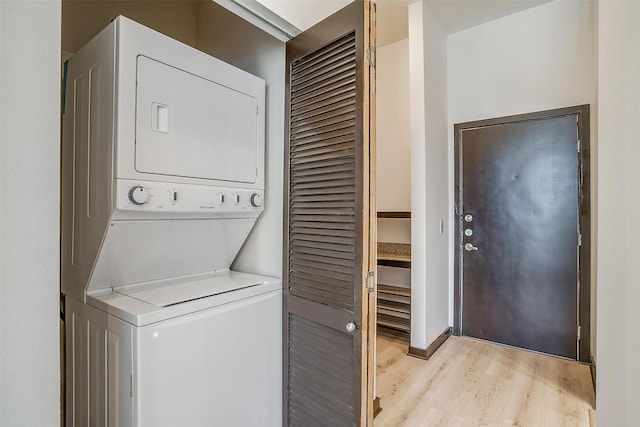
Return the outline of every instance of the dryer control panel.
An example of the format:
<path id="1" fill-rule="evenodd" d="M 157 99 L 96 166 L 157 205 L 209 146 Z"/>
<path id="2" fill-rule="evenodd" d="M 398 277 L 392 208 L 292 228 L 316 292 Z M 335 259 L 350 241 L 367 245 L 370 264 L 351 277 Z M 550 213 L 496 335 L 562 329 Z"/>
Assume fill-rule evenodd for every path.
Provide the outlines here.
<path id="1" fill-rule="evenodd" d="M 194 185 L 149 181 L 116 180 L 116 209 L 130 211 L 200 213 L 206 212 L 215 213 L 225 213 L 255 211 L 261 211 L 263 207 L 263 199 L 264 195 L 262 190 Z"/>

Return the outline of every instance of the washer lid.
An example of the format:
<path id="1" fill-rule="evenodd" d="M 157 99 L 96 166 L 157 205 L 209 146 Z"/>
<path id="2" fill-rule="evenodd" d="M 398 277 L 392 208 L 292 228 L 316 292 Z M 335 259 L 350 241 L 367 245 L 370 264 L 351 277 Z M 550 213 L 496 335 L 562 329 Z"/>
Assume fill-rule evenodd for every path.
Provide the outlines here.
<path id="1" fill-rule="evenodd" d="M 114 291 L 159 307 L 166 307 L 237 290 L 269 283 L 261 277 L 248 274 L 226 272 L 222 275 L 211 275 L 195 277 L 170 279 L 126 287 L 114 288 Z"/>

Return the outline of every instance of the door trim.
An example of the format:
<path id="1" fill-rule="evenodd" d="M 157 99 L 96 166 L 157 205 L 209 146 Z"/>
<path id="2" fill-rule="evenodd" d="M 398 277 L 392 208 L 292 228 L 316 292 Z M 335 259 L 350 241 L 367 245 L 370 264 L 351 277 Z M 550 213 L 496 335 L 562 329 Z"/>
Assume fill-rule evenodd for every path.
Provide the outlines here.
<path id="1" fill-rule="evenodd" d="M 579 195 L 578 208 L 579 215 L 578 220 L 581 243 L 578 254 L 579 263 L 578 268 L 578 275 L 579 283 L 576 288 L 578 303 L 578 322 L 580 334 L 579 339 L 577 360 L 583 363 L 590 363 L 591 353 L 590 339 L 591 284 L 591 227 L 590 206 L 591 200 L 590 187 L 590 107 L 588 104 L 563 108 L 454 124 L 454 189 L 455 193 L 454 206 L 454 234 L 455 238 L 454 251 L 454 310 L 453 335 L 461 336 L 462 326 L 462 307 L 461 258 L 462 248 L 460 244 L 461 240 L 460 215 L 461 190 L 460 186 L 461 160 L 460 152 L 462 131 L 482 127 L 552 118 L 573 115 L 577 116 L 577 138 L 579 142 L 578 170 L 579 174 L 577 178 Z"/>
<path id="2" fill-rule="evenodd" d="M 380 401 L 376 394 L 376 356 L 377 350 L 376 341 L 377 331 L 376 327 L 377 321 L 377 237 L 376 156 L 377 141 L 376 128 L 376 68 L 377 10 L 375 1 L 365 1 L 361 4 L 364 9 L 364 27 L 363 48 L 365 53 L 364 74 L 364 92 L 368 95 L 364 98 L 368 101 L 363 108 L 363 137 L 369 140 L 368 149 L 368 195 L 365 195 L 368 206 L 368 217 L 365 217 L 365 231 L 368 235 L 363 243 L 366 244 L 368 238 L 368 260 L 365 281 L 370 280 L 374 283 L 366 284 L 362 289 L 362 310 L 367 314 L 363 332 L 367 334 L 366 343 L 366 352 L 363 352 L 363 365 L 367 369 L 361 380 L 361 386 L 366 392 L 362 398 L 366 401 L 361 403 L 361 417 L 364 426 L 373 426 L 374 413 L 380 410 Z M 375 275 L 368 280 L 370 272 Z"/>

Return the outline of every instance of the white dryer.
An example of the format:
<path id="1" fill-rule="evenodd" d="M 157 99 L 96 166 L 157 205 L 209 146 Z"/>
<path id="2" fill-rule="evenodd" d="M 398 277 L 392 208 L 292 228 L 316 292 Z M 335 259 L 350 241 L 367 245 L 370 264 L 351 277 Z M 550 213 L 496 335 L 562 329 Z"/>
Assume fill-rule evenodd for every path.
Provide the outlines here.
<path id="1" fill-rule="evenodd" d="M 62 290 L 65 297 L 66 357 L 66 425 L 71 426 L 281 426 L 281 279 L 229 271 L 233 261 L 263 209 L 265 85 L 263 80 L 120 16 L 70 59 L 67 67 L 66 102 L 63 125 L 62 240 Z"/>

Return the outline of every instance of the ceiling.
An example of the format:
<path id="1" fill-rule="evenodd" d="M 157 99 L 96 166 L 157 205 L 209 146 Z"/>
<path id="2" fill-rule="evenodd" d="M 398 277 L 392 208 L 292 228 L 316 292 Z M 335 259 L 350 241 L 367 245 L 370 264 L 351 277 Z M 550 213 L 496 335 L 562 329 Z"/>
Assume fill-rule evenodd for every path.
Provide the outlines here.
<path id="1" fill-rule="evenodd" d="M 353 0 L 256 0 L 271 10 L 285 20 L 292 24 L 299 29 L 303 31 L 342 8 Z"/>
<path id="2" fill-rule="evenodd" d="M 424 0 L 446 33 L 450 34 L 460 31 L 515 13 L 543 4 L 552 0 Z M 256 0 L 301 30 L 306 29 L 348 4 L 352 0 Z M 408 34 L 408 5 L 420 0 L 377 0 L 377 45 L 382 46 L 406 38 Z"/>

